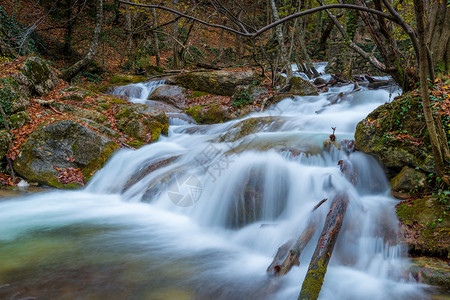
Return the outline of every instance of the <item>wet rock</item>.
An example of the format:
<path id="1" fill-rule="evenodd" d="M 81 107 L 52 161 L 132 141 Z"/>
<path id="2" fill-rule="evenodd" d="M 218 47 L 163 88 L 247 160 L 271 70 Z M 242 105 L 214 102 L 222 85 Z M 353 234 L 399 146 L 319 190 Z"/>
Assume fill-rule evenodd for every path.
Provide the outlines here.
<path id="1" fill-rule="evenodd" d="M 253 71 L 234 72 L 228 71 L 213 71 L 211 72 L 187 72 L 179 74 L 168 79 L 169 82 L 196 91 L 200 91 L 218 95 L 231 96 L 235 93 L 237 87 L 243 85 L 248 85 L 260 82 L 259 76 Z"/>
<path id="2" fill-rule="evenodd" d="M 444 195 L 433 197 L 428 197 L 404 201 L 397 205 L 396 212 L 401 224 L 401 240 L 409 249 L 410 254 L 415 255 L 423 255 L 446 258 L 450 258 L 450 219 L 447 215 L 448 207 L 446 196 Z"/>
<path id="3" fill-rule="evenodd" d="M 412 259 L 412 264 L 409 269 L 412 275 L 416 280 L 418 282 L 434 286 L 441 287 L 443 292 L 448 294 L 450 291 L 450 267 L 447 261 L 435 258 L 427 257 L 417 257 Z"/>
<path id="4" fill-rule="evenodd" d="M 29 181 L 60 188 L 75 188 L 81 186 L 77 183 L 65 184 L 58 182 L 59 170 L 66 170 L 70 168 L 80 169 L 86 181 L 98 170 L 104 165 L 106 161 L 119 147 L 116 143 L 107 137 L 84 126 L 72 120 L 61 120 L 41 127 L 34 131 L 21 148 L 21 152 L 14 161 L 14 168 L 15 172 Z"/>
<path id="5" fill-rule="evenodd" d="M 232 127 L 224 134 L 219 138 L 219 142 L 233 142 L 247 135 L 263 131 L 274 131 L 278 129 L 285 123 L 286 119 L 279 117 L 260 117 L 256 118 L 252 118 L 246 119 L 238 123 Z"/>
<path id="6" fill-rule="evenodd" d="M 161 101 L 167 102 L 180 109 L 185 109 L 185 101 L 186 99 L 185 88 L 175 85 L 170 85 L 164 84 L 156 88 L 149 97 L 148 100 L 152 100 Z"/>
<path id="7" fill-rule="evenodd" d="M 426 185 L 426 175 L 421 172 L 407 166 L 405 166 L 391 181 L 391 187 L 393 191 L 403 193 L 408 192 L 413 190 L 420 191 L 424 189 Z"/>
<path id="8" fill-rule="evenodd" d="M 230 228 L 239 228 L 257 221 L 263 220 L 273 220 L 279 216 L 283 211 L 286 205 L 288 191 L 287 180 L 286 176 L 283 172 L 279 171 L 276 177 L 280 180 L 276 183 L 277 188 L 276 193 L 269 196 L 264 191 L 266 180 L 266 173 L 264 169 L 260 167 L 253 167 L 247 171 L 248 174 L 239 186 L 235 187 L 234 198 L 229 207 L 225 225 Z M 268 184 L 274 184 L 273 182 Z"/>
<path id="9" fill-rule="evenodd" d="M 214 105 L 202 106 L 197 106 L 190 108 L 186 110 L 186 114 L 192 117 L 197 123 L 202 124 L 209 124 L 222 123 L 229 120 L 233 119 L 233 116 L 231 112 L 228 107 L 222 105 L 218 105 L 212 104 Z"/>
<path id="10" fill-rule="evenodd" d="M 161 134 L 167 134 L 169 125 L 167 116 L 162 110 L 142 104 L 129 104 L 125 105 L 120 105 L 115 108 L 115 116 L 118 121 L 118 129 L 128 135 L 144 143 L 150 143 L 157 140 Z"/>
<path id="11" fill-rule="evenodd" d="M 300 96 L 317 95 L 319 94 L 317 87 L 312 83 L 311 82 L 300 77 L 293 77 L 290 81 L 288 87 L 288 92 L 292 94 Z"/>
<path id="12" fill-rule="evenodd" d="M 327 83 L 328 82 L 324 79 L 319 77 L 320 78 L 316 78 L 313 83 L 316 85 L 322 85 Z"/>

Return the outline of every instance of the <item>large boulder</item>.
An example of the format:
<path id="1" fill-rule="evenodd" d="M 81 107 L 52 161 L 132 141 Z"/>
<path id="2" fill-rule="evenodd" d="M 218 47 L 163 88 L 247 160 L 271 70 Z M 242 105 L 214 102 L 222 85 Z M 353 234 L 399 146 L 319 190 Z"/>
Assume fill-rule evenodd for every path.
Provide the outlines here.
<path id="1" fill-rule="evenodd" d="M 202 124 L 211 124 L 222 123 L 230 120 L 234 117 L 228 107 L 221 105 L 211 104 L 213 105 L 201 106 L 195 106 L 190 108 L 186 110 L 186 114 L 193 118 L 197 123 Z"/>
<path id="2" fill-rule="evenodd" d="M 397 205 L 396 211 L 401 224 L 401 239 L 404 244 L 408 246 L 410 253 L 414 255 L 424 255 L 437 257 L 441 257 L 446 259 L 450 258 L 450 219 L 446 213 L 448 210 L 448 195 L 441 191 L 441 194 L 433 197 L 429 197 L 406 200 Z"/>
<path id="3" fill-rule="evenodd" d="M 177 85 L 171 85 L 163 84 L 157 88 L 149 95 L 148 100 L 153 100 L 167 102 L 180 109 L 185 109 L 185 101 L 186 99 L 185 88 Z"/>
<path id="4" fill-rule="evenodd" d="M 20 68 L 19 67 L 20 72 L 13 77 L 19 85 L 22 92 L 29 96 L 40 96 L 44 95 L 48 93 L 55 88 L 58 83 L 58 79 L 55 72 L 46 61 L 38 57 L 30 57 L 25 60 Z"/>
<path id="5" fill-rule="evenodd" d="M 179 74 L 168 79 L 170 83 L 179 85 L 186 88 L 196 91 L 201 91 L 213 94 L 227 96 L 232 96 L 235 92 L 237 87 L 243 85 L 247 85 L 259 83 L 259 77 L 255 72 L 251 71 L 234 72 L 228 71 L 214 71 L 210 72 L 188 72 Z"/>
<path id="6" fill-rule="evenodd" d="M 406 166 L 426 174 L 431 172 L 435 172 L 434 162 L 431 151 L 427 148 L 429 141 L 423 128 L 424 123 L 418 99 L 412 99 L 405 98 L 405 100 L 397 99 L 391 103 L 387 103 L 379 107 L 369 114 L 365 119 L 358 123 L 355 134 L 355 145 L 357 150 L 367 153 L 378 159 L 381 164 L 385 167 L 388 177 L 392 179 Z M 421 180 L 421 176 L 416 177 Z"/>
<path id="7" fill-rule="evenodd" d="M 75 188 L 81 186 L 83 182 L 89 180 L 90 177 L 105 164 L 106 160 L 119 148 L 118 144 L 109 138 L 72 120 L 62 120 L 43 126 L 33 132 L 21 148 L 21 152 L 14 161 L 14 168 L 15 172 L 29 181 L 60 188 Z M 72 183 L 62 180 L 63 176 L 67 176 L 72 171 L 77 178 L 76 182 Z"/>
<path id="8" fill-rule="evenodd" d="M 301 96 L 315 95 L 319 95 L 319 93 L 317 87 L 311 82 L 300 77 L 293 77 L 290 81 L 287 89 L 290 94 Z"/>

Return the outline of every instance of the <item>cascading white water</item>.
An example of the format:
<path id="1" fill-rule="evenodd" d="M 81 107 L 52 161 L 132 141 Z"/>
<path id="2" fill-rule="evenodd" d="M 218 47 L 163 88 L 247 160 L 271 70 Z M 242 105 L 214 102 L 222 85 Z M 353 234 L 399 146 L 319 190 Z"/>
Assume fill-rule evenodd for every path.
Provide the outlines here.
<path id="1" fill-rule="evenodd" d="M 145 103 L 152 92 L 161 85 L 165 83 L 165 80 L 155 80 L 151 81 L 133 84 L 117 87 L 113 90 L 112 95 L 123 95 L 129 97 L 130 102 L 139 103 Z"/>
<path id="2" fill-rule="evenodd" d="M 320 229 L 300 257 L 301 264 L 282 279 L 269 278 L 265 272 L 279 246 L 298 235 L 305 228 L 311 209 L 323 198 L 331 199 L 338 190 L 346 190 L 350 200 L 343 226 L 330 262 L 320 299 L 426 299 L 422 286 L 410 281 L 404 271 L 408 264 L 403 248 L 397 241 L 397 222 L 394 211 L 395 202 L 389 195 L 389 188 L 382 169 L 374 159 L 358 152 L 350 154 L 343 150 L 322 151 L 322 142 L 331 132 L 331 126 L 337 127 L 337 139 L 351 139 L 358 121 L 364 118 L 372 109 L 389 100 L 389 92 L 384 90 L 363 90 L 352 94 L 343 102 L 328 107 L 327 96 L 344 91 L 349 87 L 341 87 L 321 95 L 284 100 L 266 112 L 250 115 L 246 119 L 264 116 L 283 121 L 281 126 L 264 125 L 261 130 L 233 141 L 224 138 L 231 127 L 243 120 L 208 126 L 200 126 L 184 123 L 170 126 L 170 136 L 136 151 L 121 150 L 93 177 L 85 190 L 73 192 L 59 191 L 0 201 L 0 256 L 4 258 L 0 264 L 0 296 L 10 297 L 18 290 L 26 288 L 26 296 L 56 299 L 126 299 L 297 299 L 304 278 L 319 235 Z M 358 174 L 357 184 L 350 183 L 340 171 L 337 163 L 340 159 L 347 160 Z M 317 211 L 323 223 L 330 206 L 328 200 Z"/>

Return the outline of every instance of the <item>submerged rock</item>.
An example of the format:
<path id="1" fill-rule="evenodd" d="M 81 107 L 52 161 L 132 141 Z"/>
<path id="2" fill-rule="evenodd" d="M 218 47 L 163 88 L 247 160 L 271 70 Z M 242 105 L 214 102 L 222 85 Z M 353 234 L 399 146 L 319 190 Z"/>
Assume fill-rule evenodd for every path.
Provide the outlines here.
<path id="1" fill-rule="evenodd" d="M 187 72 L 179 74 L 168 79 L 169 82 L 196 91 L 200 91 L 218 95 L 231 96 L 235 93 L 237 87 L 243 85 L 248 85 L 260 82 L 259 76 L 253 71 L 234 72 L 228 71 L 213 71 L 211 72 Z"/>
<path id="2" fill-rule="evenodd" d="M 412 259 L 412 264 L 409 269 L 412 275 L 418 282 L 426 284 L 443 288 L 444 293 L 450 293 L 450 267 L 447 261 L 435 258 L 429 257 L 417 257 Z"/>
<path id="3" fill-rule="evenodd" d="M 61 171 L 75 169 L 80 169 L 81 173 L 86 181 L 98 170 L 104 165 L 106 161 L 119 147 L 115 142 L 107 137 L 84 126 L 72 120 L 62 120 L 43 126 L 33 132 L 21 148 L 21 152 L 18 157 L 14 160 L 14 168 L 15 172 L 29 181 L 60 188 L 75 188 L 81 185 L 78 183 L 65 184 L 58 181 Z"/>
<path id="4" fill-rule="evenodd" d="M 263 131 L 275 131 L 281 127 L 285 123 L 286 119 L 281 117 L 260 117 L 256 118 L 252 118 L 246 119 L 238 123 L 232 127 L 225 133 L 219 138 L 219 142 L 233 142 L 247 135 Z"/>

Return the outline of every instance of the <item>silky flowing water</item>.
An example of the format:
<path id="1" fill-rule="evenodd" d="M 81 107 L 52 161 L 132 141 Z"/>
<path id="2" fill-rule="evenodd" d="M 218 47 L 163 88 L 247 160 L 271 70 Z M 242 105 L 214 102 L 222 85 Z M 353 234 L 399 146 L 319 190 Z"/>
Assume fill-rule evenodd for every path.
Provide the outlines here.
<path id="1" fill-rule="evenodd" d="M 351 94 L 338 104 L 328 106 L 327 96 L 351 90 L 354 86 L 344 86 L 320 95 L 285 100 L 262 113 L 256 113 L 245 118 L 270 117 L 272 121 L 260 126 L 259 131 L 236 139 L 227 138 L 240 120 L 209 126 L 200 126 L 172 117 L 168 136 L 135 151 L 122 149 L 114 155 L 102 170 L 98 171 L 85 189 L 78 191 L 55 191 L 2 199 L 0 203 L 0 299 L 14 299 L 33 297 L 40 299 L 297 299 L 304 277 L 322 228 L 318 230 L 300 258 L 301 265 L 282 278 L 272 278 L 265 272 L 279 246 L 300 234 L 305 227 L 312 208 L 322 199 L 330 198 L 316 211 L 323 225 L 333 197 L 339 191 L 347 191 L 350 200 L 342 229 L 328 267 L 320 299 L 425 299 L 424 286 L 411 281 L 406 271 L 409 262 L 404 248 L 398 241 L 398 224 L 395 214 L 396 200 L 390 197 L 389 187 L 382 169 L 374 159 L 362 153 L 333 149 L 329 152 L 323 150 L 322 143 L 332 132 L 331 127 L 336 127 L 337 140 L 352 139 L 357 123 L 376 107 L 391 99 L 389 90 L 362 90 Z M 340 159 L 347 160 L 358 175 L 356 185 L 351 184 L 341 172 L 337 163 Z M 134 102 L 144 102 L 149 92 L 143 84 L 141 92 L 135 95 Z"/>

